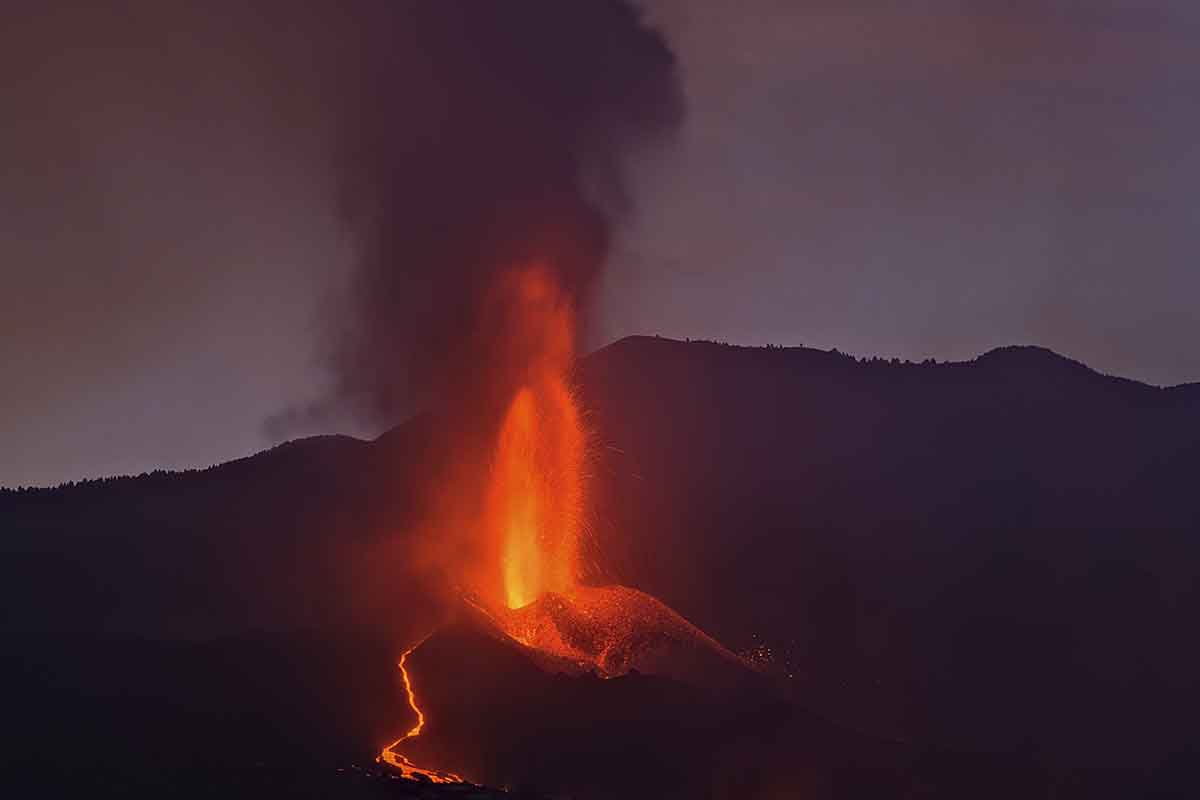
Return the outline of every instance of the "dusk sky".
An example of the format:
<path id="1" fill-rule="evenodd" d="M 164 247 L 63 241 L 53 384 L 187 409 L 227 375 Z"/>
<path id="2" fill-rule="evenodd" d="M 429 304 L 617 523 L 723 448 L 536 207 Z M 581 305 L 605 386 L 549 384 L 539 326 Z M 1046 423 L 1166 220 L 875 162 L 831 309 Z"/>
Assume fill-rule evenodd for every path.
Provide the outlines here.
<path id="1" fill-rule="evenodd" d="M 676 56 L 686 109 L 673 136 L 632 150 L 622 164 L 632 210 L 618 221 L 587 336 L 591 347 L 634 333 L 841 349 L 855 355 L 962 360 L 1003 344 L 1040 343 L 1103 371 L 1160 384 L 1200 381 L 1200 271 L 1195 262 L 1200 172 L 1200 6 L 1181 0 L 840 2 L 657 0 L 644 5 Z M 213 464 L 270 446 L 273 436 L 372 429 L 333 409 L 283 429 L 266 423 L 329 397 L 331 342 L 354 308 L 349 296 L 363 248 L 343 223 L 338 142 L 350 110 L 392 105 L 415 120 L 438 103 L 469 104 L 471 97 L 436 98 L 436 70 L 379 96 L 355 89 L 362 49 L 379 47 L 408 71 L 420 71 L 427 50 L 411 35 L 381 43 L 363 32 L 381 3 L 256 3 L 253 10 L 171 0 L 121 0 L 100 11 L 89 4 L 49 0 L 7 13 L 0 31 L 0 344 L 0 486 L 42 485 L 76 478 Z"/>

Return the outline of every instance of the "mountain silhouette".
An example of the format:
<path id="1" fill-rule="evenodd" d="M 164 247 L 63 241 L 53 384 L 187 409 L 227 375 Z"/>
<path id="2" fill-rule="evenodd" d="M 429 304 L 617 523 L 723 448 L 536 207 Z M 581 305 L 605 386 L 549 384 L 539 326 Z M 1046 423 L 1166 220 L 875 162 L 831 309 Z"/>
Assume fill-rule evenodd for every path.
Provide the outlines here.
<path id="1" fill-rule="evenodd" d="M 1042 348 L 1004 347 L 962 364 L 867 362 L 814 350 L 752 349 L 641 338 L 623 341 L 594 355 L 583 374 L 597 426 L 610 443 L 599 505 L 609 517 L 600 551 L 614 554 L 624 582 L 651 592 L 736 650 L 756 636 L 790 655 L 798 693 L 829 716 L 869 729 L 956 742 L 983 749 L 1030 750 L 1066 764 L 1152 766 L 1181 746 L 1197 707 L 1192 678 L 1200 662 L 1195 641 L 1179 635 L 1200 610 L 1196 576 L 1200 507 L 1192 500 L 1192 476 L 1200 474 L 1200 384 L 1163 389 L 1102 375 Z"/>
<path id="2" fill-rule="evenodd" d="M 623 584 L 654 596 L 734 651 L 756 654 L 787 688 L 791 703 L 858 735 L 1038 765 L 1062 791 L 1097 796 L 1160 780 L 1171 786 L 1195 764 L 1200 648 L 1190 631 L 1200 614 L 1200 507 L 1193 488 L 1200 471 L 1200 384 L 1158 388 L 1103 374 L 1039 347 L 1006 347 L 967 362 L 910 364 L 801 348 L 754 348 L 634 336 L 583 358 L 574 376 L 594 437 L 592 582 Z M 89 481 L 53 488 L 0 492 L 0 630 L 9 644 L 4 676 L 25 689 L 4 752 L 31 759 L 73 725 L 97 734 L 95 755 L 143 752 L 154 730 L 177 729 L 188 747 L 163 749 L 179 760 L 260 757 L 264 739 L 281 761 L 294 746 L 308 753 L 365 754 L 406 722 L 395 691 L 395 647 L 425 634 L 446 606 L 432 580 L 412 563 L 410 544 L 431 467 L 454 457 L 439 444 L 436 408 L 367 443 L 339 436 L 304 439 L 206 470 Z M 236 708 L 261 723 L 261 736 L 222 736 Z M 98 736 L 113 707 L 128 708 L 122 735 Z M 296 693 L 306 697 L 308 724 L 288 727 L 273 722 L 297 711 Z M 271 674 L 287 665 L 288 703 L 272 699 Z"/>

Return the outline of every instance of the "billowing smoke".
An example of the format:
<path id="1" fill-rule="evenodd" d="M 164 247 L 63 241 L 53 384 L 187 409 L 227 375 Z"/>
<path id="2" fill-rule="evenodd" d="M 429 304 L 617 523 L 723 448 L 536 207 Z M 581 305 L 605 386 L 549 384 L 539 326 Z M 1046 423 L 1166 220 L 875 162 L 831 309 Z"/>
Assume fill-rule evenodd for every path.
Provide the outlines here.
<path id="1" fill-rule="evenodd" d="M 355 114 L 341 126 L 339 170 L 341 205 L 358 257 L 353 307 L 338 336 L 335 361 L 339 400 L 384 421 L 418 409 L 434 392 L 460 396 L 496 389 L 497 370 L 509 370 L 504 315 L 485 308 L 485 298 L 507 268 L 532 261 L 549 270 L 575 310 L 583 305 L 606 257 L 614 225 L 631 210 L 621 171 L 628 153 L 670 135 L 682 118 L 682 98 L 674 58 L 663 38 L 627 3 L 608 0 L 511 0 L 504 2 L 442 0 L 381 7 L 378 19 L 356 44 L 358 76 L 349 89 Z"/>

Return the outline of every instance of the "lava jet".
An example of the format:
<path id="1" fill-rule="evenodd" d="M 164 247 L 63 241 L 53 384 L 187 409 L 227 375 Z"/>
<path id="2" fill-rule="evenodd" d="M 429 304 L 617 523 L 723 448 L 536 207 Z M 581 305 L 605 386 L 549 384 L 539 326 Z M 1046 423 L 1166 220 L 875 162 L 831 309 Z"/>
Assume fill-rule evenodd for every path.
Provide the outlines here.
<path id="1" fill-rule="evenodd" d="M 454 563 L 453 585 L 459 598 L 455 621 L 405 650 L 398 664 L 416 723 L 409 732 L 383 749 L 379 759 L 408 777 L 440 782 L 462 781 L 461 775 L 503 776 L 522 773 L 479 753 L 480 729 L 496 727 L 509 742 L 541 737 L 537 723 L 557 701 L 528 701 L 516 717 L 481 727 L 480 721 L 524 688 L 554 677 L 576 677 L 588 698 L 567 716 L 585 722 L 596 715 L 594 682 L 630 676 L 655 676 L 674 685 L 723 690 L 752 685 L 758 677 L 746 663 L 655 597 L 629 587 L 587 585 L 582 579 L 582 553 L 588 519 L 587 488 L 590 437 L 568 380 L 573 357 L 574 315 L 571 303 L 554 282 L 552 271 L 535 266 L 515 271 L 503 281 L 499 296 L 509 320 L 519 320 L 510 342 L 519 353 L 509 401 L 491 443 L 483 481 L 463 483 L 478 488 L 477 515 L 467 521 L 474 533 L 471 556 Z M 410 670 L 411 659 L 424 660 L 438 676 L 426 687 Z M 450 730 L 454 716 L 474 737 Z M 462 513 L 441 522 L 444 527 L 462 525 Z M 477 666 L 463 674 L 456 668 L 465 662 Z M 518 762 L 527 756 L 514 750 L 507 757 Z M 447 684 L 448 674 L 459 674 L 460 680 Z M 446 710 L 434 716 L 425 707 Z M 457 498 L 471 493 L 460 487 Z"/>

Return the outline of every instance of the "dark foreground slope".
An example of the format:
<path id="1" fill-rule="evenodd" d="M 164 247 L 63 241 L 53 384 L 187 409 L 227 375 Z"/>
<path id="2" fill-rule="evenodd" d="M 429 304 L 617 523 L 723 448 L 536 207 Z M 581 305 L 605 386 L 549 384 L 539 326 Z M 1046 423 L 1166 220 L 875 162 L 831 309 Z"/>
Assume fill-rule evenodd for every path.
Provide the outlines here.
<path id="1" fill-rule="evenodd" d="M 1192 488 L 1200 471 L 1200 386 L 1161 389 L 1100 375 L 1042 349 L 1010 347 L 959 365 L 868 363 L 814 350 L 749 349 L 641 338 L 618 343 L 585 359 L 577 377 L 597 437 L 595 525 L 599 576 L 650 592 L 734 650 L 766 651 L 800 703 L 845 728 L 1046 766 L 1057 775 L 1114 786 L 1116 779 L 1172 785 L 1194 765 L 1200 647 L 1191 632 L 1200 613 L 1200 508 Z M 304 440 L 210 470 L 94 482 L 51 490 L 0 493 L 0 624 L 4 638 L 3 680 L 20 694 L 3 744 L 5 756 L 30 756 L 38 743 L 72 741 L 81 753 L 167 753 L 165 761 L 243 763 L 250 754 L 302 752 L 305 759 L 362 759 L 408 723 L 395 693 L 395 651 L 427 631 L 440 610 L 427 582 L 412 567 L 410 534 L 430 467 L 441 459 L 435 419 L 415 419 L 370 444 L 337 437 Z"/>
<path id="2" fill-rule="evenodd" d="M 1028 761 L 951 754 L 852 732 L 776 699 L 757 686 L 717 692 L 670 678 L 633 672 L 616 678 L 548 672 L 528 651 L 474 621 L 455 623 L 437 632 L 414 652 L 407 663 L 429 722 L 421 738 L 405 744 L 405 752 L 419 764 L 460 769 L 477 781 L 584 800 L 612 798 L 646 799 L 806 797 L 810 798 L 957 797 L 1000 798 L 1050 796 L 1052 777 Z"/>

